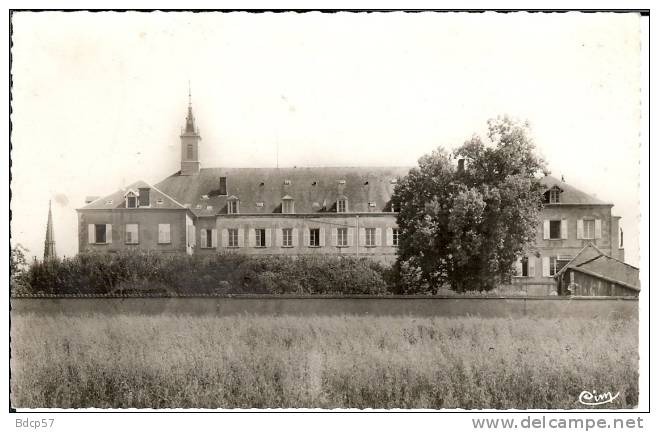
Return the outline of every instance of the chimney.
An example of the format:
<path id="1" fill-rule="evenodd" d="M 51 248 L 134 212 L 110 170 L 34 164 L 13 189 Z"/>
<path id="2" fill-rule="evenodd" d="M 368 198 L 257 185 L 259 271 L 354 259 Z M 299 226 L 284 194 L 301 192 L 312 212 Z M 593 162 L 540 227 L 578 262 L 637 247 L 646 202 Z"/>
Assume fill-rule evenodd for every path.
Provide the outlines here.
<path id="1" fill-rule="evenodd" d="M 458 173 L 463 173 L 464 171 L 465 160 L 463 158 L 459 158 L 461 159 L 458 159 L 458 167 L 457 169 Z"/>

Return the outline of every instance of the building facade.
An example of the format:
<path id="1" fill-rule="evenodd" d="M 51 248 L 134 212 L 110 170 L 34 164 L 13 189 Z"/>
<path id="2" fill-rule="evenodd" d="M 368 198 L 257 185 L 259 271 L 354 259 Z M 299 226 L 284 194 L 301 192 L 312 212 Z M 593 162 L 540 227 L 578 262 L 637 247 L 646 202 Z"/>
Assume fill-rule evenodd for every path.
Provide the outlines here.
<path id="1" fill-rule="evenodd" d="M 301 255 L 314 254 L 364 256 L 389 264 L 395 261 L 398 241 L 397 212 L 390 201 L 397 179 L 408 174 L 409 167 L 344 167 L 248 168 L 200 168 L 200 137 L 190 104 L 181 137 L 181 169 L 153 186 L 139 181 L 106 197 L 92 197 L 78 212 L 79 252 L 113 252 L 132 249 L 151 250 L 168 253 L 207 254 L 225 251 L 259 255 Z M 517 263 L 515 283 L 542 290 L 553 284 L 553 276 L 590 240 L 614 257 L 623 260 L 625 256 L 620 244 L 618 218 L 611 215 L 611 205 L 586 194 L 551 176 L 541 179 L 546 189 L 546 202 L 535 248 Z"/>

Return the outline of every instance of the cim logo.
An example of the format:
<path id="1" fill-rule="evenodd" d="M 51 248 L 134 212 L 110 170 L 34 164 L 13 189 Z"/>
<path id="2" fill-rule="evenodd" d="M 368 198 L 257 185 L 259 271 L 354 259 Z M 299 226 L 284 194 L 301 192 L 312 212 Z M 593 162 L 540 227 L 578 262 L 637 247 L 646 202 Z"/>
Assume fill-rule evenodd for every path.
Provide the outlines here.
<path id="1" fill-rule="evenodd" d="M 610 392 L 598 394 L 597 395 L 594 389 L 593 392 L 586 391 L 582 391 L 579 396 L 579 402 L 584 405 L 595 406 L 605 404 L 612 402 L 619 396 L 619 392 L 614 395 Z"/>

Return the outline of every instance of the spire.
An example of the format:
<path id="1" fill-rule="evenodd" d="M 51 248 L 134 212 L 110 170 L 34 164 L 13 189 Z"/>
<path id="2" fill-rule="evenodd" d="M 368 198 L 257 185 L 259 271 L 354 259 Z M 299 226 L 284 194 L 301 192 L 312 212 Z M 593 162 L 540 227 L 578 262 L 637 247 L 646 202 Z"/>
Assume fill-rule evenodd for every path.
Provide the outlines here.
<path id="1" fill-rule="evenodd" d="M 190 80 L 189 83 L 189 96 L 188 113 L 186 119 L 185 133 L 196 133 L 196 130 L 194 122 L 194 118 L 192 110 L 191 97 L 191 93 Z"/>
<path id="2" fill-rule="evenodd" d="M 47 225 L 45 242 L 44 251 L 44 261 L 47 260 L 56 258 L 55 244 L 52 218 L 51 203 L 49 200 L 49 207 Z"/>

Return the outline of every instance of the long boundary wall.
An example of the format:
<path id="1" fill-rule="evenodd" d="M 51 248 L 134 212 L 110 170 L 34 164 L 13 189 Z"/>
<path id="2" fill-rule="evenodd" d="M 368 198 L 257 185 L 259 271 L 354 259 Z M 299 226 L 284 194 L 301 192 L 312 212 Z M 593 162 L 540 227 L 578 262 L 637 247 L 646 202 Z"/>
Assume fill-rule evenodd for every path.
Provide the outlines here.
<path id="1" fill-rule="evenodd" d="M 466 298 L 427 296 L 398 296 L 382 297 L 360 296 L 342 297 L 324 296 L 320 297 L 282 296 L 238 296 L 234 297 L 124 298 L 11 298 L 12 314 L 34 313 L 39 315 L 60 313 L 68 315 L 89 314 L 144 314 L 205 315 L 228 316 L 242 314 L 264 315 L 329 316 L 335 315 L 394 316 L 454 317 L 461 316 L 499 317 L 520 317 L 525 316 L 542 318 L 575 317 L 617 319 L 638 319 L 638 299 L 626 297 L 514 297 Z"/>

